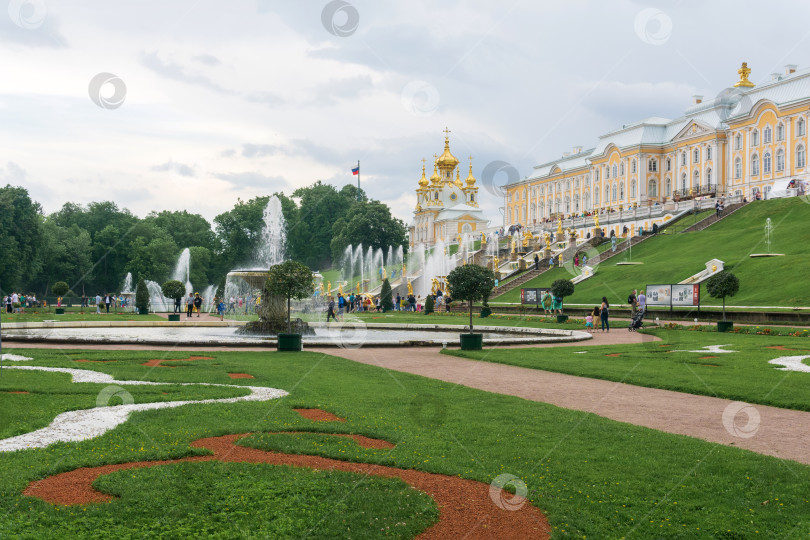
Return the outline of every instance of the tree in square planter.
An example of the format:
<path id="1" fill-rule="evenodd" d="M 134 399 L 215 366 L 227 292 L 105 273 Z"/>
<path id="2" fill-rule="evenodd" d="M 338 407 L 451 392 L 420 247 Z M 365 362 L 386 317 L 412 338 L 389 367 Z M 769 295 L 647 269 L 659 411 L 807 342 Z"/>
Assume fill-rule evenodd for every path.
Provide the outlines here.
<path id="1" fill-rule="evenodd" d="M 739 290 L 739 280 L 732 272 L 724 270 L 709 278 L 706 283 L 706 289 L 709 295 L 715 298 L 722 298 L 723 304 L 723 320 L 717 322 L 718 332 L 729 332 L 733 327 L 733 321 L 726 321 L 725 302 L 725 298 L 734 296 Z"/>
<path id="2" fill-rule="evenodd" d="M 285 261 L 270 268 L 264 290 L 271 294 L 285 297 L 287 301 L 287 333 L 278 333 L 277 351 L 301 351 L 301 333 L 292 333 L 291 322 L 291 298 L 302 299 L 312 295 L 314 288 L 314 280 L 312 272 L 306 265 L 296 261 Z"/>
<path id="3" fill-rule="evenodd" d="M 137 284 L 135 298 L 135 306 L 141 316 L 149 313 L 149 292 L 144 278 L 141 277 Z"/>
<path id="4" fill-rule="evenodd" d="M 559 307 L 560 312 L 562 311 L 563 301 L 566 296 L 571 296 L 574 292 L 575 288 L 573 282 L 569 280 L 560 279 L 553 282 L 550 289 L 552 295 L 560 300 Z M 558 312 L 557 319 L 557 323 L 563 323 L 568 320 L 568 316 Z"/>
<path id="5" fill-rule="evenodd" d="M 56 281 L 52 287 L 51 286 L 51 290 L 57 297 L 61 297 L 68 293 L 70 289 L 68 284 L 63 281 Z M 59 315 L 64 314 L 64 308 L 60 307 L 55 308 L 55 314 Z"/>
<path id="6" fill-rule="evenodd" d="M 161 288 L 164 296 L 175 300 L 175 307 L 178 301 L 185 297 L 186 294 L 185 285 L 178 280 L 169 280 L 163 284 Z M 169 321 L 180 321 L 180 314 L 176 312 L 168 315 Z"/>
<path id="7" fill-rule="evenodd" d="M 453 299 L 459 299 L 467 302 L 469 309 L 469 334 L 460 334 L 460 345 L 462 350 L 481 350 L 483 334 L 474 334 L 472 315 L 474 302 L 488 298 L 494 286 L 495 279 L 492 270 L 475 264 L 468 264 L 456 268 L 449 273 L 447 279 L 450 294 Z"/>

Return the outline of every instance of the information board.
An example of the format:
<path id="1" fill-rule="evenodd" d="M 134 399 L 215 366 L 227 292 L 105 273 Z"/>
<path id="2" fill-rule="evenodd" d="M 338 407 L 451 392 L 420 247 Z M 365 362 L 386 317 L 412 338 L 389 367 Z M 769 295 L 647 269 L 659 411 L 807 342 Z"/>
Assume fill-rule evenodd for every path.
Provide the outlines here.
<path id="1" fill-rule="evenodd" d="M 662 306 L 671 306 L 672 286 L 668 284 L 666 285 L 649 285 L 648 283 L 646 290 L 646 301 L 647 305 Z"/>
<path id="2" fill-rule="evenodd" d="M 679 285 L 672 285 L 672 306 L 695 306 L 699 305 L 700 284 L 691 284 Z"/>

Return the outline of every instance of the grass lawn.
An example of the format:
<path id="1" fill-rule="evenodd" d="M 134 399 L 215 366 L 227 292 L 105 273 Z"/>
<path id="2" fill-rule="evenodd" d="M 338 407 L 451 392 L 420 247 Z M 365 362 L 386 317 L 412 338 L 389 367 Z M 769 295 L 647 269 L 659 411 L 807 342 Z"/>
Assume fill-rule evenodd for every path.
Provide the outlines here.
<path id="1" fill-rule="evenodd" d="M 490 482 L 501 474 L 513 474 L 527 483 L 529 501 L 547 513 L 555 538 L 783 538 L 810 535 L 810 467 L 737 449 L 612 421 L 590 414 L 486 392 L 313 353 L 209 352 L 216 359 L 177 363 L 176 368 L 148 368 L 140 364 L 148 357 L 184 358 L 187 353 L 76 351 L 81 358 L 113 362 L 80 365 L 59 350 L 9 350 L 35 357 L 33 364 L 94 369 L 125 379 L 177 382 L 230 382 L 228 372 L 251 373 L 249 384 L 287 389 L 292 395 L 272 402 L 196 405 L 134 414 L 128 422 L 93 440 L 1 455 L 0 464 L 0 534 L 4 537 L 236 537 L 382 537 L 401 529 L 400 537 L 411 537 L 435 519 L 435 509 L 423 498 L 397 483 L 348 474 L 330 474 L 265 465 L 208 462 L 180 464 L 120 472 L 97 479 L 95 487 L 121 497 L 109 503 L 63 507 L 20 495 L 30 481 L 84 466 L 181 457 L 206 452 L 188 445 L 197 438 L 232 433 L 286 431 L 354 433 L 392 441 L 394 450 L 370 451 L 342 441 L 325 443 L 316 435 L 259 435 L 244 444 L 321 455 L 349 461 L 370 461 Z M 42 401 L 53 413 L 52 401 L 64 400 L 74 386 L 67 376 L 39 375 L 13 385 L 32 394 L 0 394 L 0 409 Z M 300 417 L 293 407 L 319 407 L 348 419 L 345 423 L 317 423 Z M 762 376 L 752 368 L 739 371 L 738 376 Z M 76 409 L 87 403 L 80 391 L 74 402 Z M 736 336 L 770 343 L 772 338 Z M 0 373 L 4 381 L 12 369 Z"/>
<path id="2" fill-rule="evenodd" d="M 662 338 L 663 342 L 648 342 L 636 344 L 578 348 L 508 349 L 493 348 L 482 351 L 446 350 L 442 353 L 468 358 L 628 383 L 638 385 L 712 396 L 786 408 L 810 411 L 810 396 L 807 392 L 810 374 L 790 371 L 782 371 L 767 361 L 783 356 L 810 355 L 810 340 L 806 337 L 781 337 L 655 329 L 648 332 Z M 727 345 L 724 349 L 738 352 L 727 354 L 712 353 L 701 349 L 708 345 Z M 626 324 L 612 330 L 626 333 Z M 772 349 L 783 345 L 787 350 Z M 575 351 L 587 351 L 575 355 Z"/>
<path id="3" fill-rule="evenodd" d="M 346 315 L 346 320 L 357 320 L 369 323 L 404 324 L 433 324 L 456 325 L 469 325 L 469 314 L 456 312 L 437 312 L 427 315 L 422 312 L 390 312 L 386 313 L 365 312 Z M 584 319 L 571 319 L 565 323 L 556 323 L 556 317 L 509 315 L 493 314 L 485 318 L 480 318 L 480 307 L 475 307 L 473 311 L 473 326 L 502 326 L 548 328 L 578 330 L 584 330 Z"/>
<path id="4" fill-rule="evenodd" d="M 107 314 L 103 309 L 101 314 L 97 314 L 95 307 L 85 308 L 83 312 L 79 307 L 66 307 L 64 315 L 56 315 L 52 308 L 27 308 L 25 313 L 13 313 L 9 314 L 4 311 L 0 314 L 0 318 L 4 323 L 17 322 L 40 322 L 44 320 L 54 320 L 62 322 L 79 321 L 121 321 L 136 320 L 140 321 L 159 320 L 166 320 L 155 314 L 141 315 L 130 311 L 126 312 L 112 310 Z"/>
<path id="5" fill-rule="evenodd" d="M 633 249 L 632 260 L 645 263 L 637 266 L 616 266 L 625 256 L 619 256 L 600 265 L 593 277 L 577 285 L 574 295 L 565 299 L 571 303 L 595 303 L 605 295 L 612 304 L 624 303 L 630 290 L 635 288 L 644 289 L 649 284 L 677 283 L 704 269 L 707 261 L 717 258 L 725 262 L 725 266 L 736 274 L 740 281 L 740 290 L 736 296 L 726 299 L 729 304 L 758 306 L 810 306 L 810 290 L 805 279 L 798 279 L 797 268 L 810 267 L 810 252 L 804 242 L 797 240 L 806 237 L 806 224 L 810 218 L 810 206 L 798 198 L 756 201 L 703 231 L 659 236 L 648 240 Z M 548 287 L 555 279 L 571 279 L 571 275 L 565 268 L 555 268 L 528 282 L 523 287 Z M 750 258 L 749 254 L 766 252 L 764 228 L 767 217 L 772 219 L 771 252 L 784 253 L 784 257 L 762 258 Z M 520 289 L 514 289 L 492 300 L 498 302 L 519 302 Z M 722 302 L 709 296 L 703 284 L 701 288 L 701 304 L 720 306 Z M 779 287 L 768 286 L 778 275 Z"/>

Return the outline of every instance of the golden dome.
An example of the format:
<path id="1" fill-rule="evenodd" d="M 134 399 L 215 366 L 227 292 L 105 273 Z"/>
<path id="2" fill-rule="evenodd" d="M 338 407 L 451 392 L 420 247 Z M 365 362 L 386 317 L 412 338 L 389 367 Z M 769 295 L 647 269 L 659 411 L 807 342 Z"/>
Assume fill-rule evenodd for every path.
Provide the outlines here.
<path id="1" fill-rule="evenodd" d="M 449 135 L 448 137 L 449 130 L 445 129 L 446 134 L 444 151 L 440 157 L 438 158 L 437 163 L 440 169 L 445 170 L 445 169 L 452 170 L 459 164 L 459 160 L 450 152 L 449 145 Z"/>
<path id="2" fill-rule="evenodd" d="M 425 189 L 428 185 L 428 181 L 425 175 L 425 170 L 424 161 L 423 159 L 422 175 L 419 181 L 418 180 L 419 187 Z"/>
<path id="3" fill-rule="evenodd" d="M 473 175 L 472 166 L 472 162 L 471 164 L 472 157 L 470 157 L 469 174 L 467 178 L 466 177 L 466 182 L 468 187 L 473 187 L 476 181 L 475 177 Z"/>
<path id="4" fill-rule="evenodd" d="M 438 173 L 437 167 L 437 163 L 438 162 L 434 161 L 434 172 L 432 176 L 431 175 L 430 180 L 433 184 L 437 184 L 441 182 L 441 178 Z"/>
<path id="5" fill-rule="evenodd" d="M 460 179 L 460 169 L 457 169 L 456 172 L 456 176 L 455 185 L 461 188 L 462 186 L 463 188 L 463 184 Z"/>

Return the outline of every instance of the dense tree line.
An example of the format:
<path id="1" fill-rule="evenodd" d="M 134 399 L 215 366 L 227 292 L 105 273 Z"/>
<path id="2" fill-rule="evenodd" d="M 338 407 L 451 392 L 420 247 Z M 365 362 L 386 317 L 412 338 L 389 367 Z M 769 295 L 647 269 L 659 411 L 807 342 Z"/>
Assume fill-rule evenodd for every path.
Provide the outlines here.
<path id="1" fill-rule="evenodd" d="M 125 275 L 131 271 L 135 284 L 141 278 L 162 282 L 169 279 L 181 251 L 188 247 L 191 254 L 190 279 L 196 289 L 220 283 L 228 271 L 251 261 L 261 237 L 264 211 L 270 196 L 256 197 L 248 201 L 239 200 L 233 208 L 215 217 L 213 225 L 200 215 L 181 211 L 153 212 L 141 219 L 112 201 L 93 202 L 86 205 L 67 202 L 59 211 L 46 215 L 23 187 L 5 186 L 0 192 L 0 292 L 23 291 L 46 295 L 55 281 L 66 281 L 77 295 L 120 291 Z M 300 261 L 314 270 L 327 268 L 338 260 L 347 245 L 362 243 L 366 247 L 382 248 L 406 244 L 405 224 L 391 216 L 388 206 L 368 198 L 352 184 L 339 189 L 319 181 L 313 185 L 295 190 L 290 197 L 278 192 L 287 226 L 287 258 Z"/>

